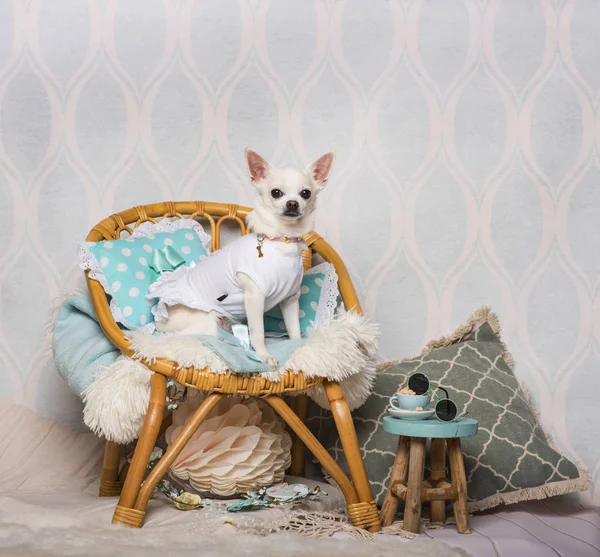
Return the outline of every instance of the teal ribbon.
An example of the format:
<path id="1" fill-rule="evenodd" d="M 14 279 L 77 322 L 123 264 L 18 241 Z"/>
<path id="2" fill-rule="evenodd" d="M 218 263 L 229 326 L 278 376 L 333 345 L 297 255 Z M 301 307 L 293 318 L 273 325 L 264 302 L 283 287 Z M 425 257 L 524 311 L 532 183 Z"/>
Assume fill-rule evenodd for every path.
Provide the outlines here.
<path id="1" fill-rule="evenodd" d="M 148 266 L 151 270 L 151 282 L 153 282 L 164 272 L 172 272 L 185 263 L 185 259 L 173 248 L 170 246 L 160 249 L 155 249 L 152 254 L 152 259 Z"/>

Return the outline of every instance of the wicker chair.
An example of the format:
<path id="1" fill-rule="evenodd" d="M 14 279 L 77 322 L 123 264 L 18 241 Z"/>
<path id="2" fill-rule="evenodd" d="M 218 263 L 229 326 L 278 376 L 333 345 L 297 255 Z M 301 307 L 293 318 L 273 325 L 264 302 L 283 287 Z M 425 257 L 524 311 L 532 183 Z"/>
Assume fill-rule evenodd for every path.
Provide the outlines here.
<path id="1" fill-rule="evenodd" d="M 152 372 L 150 401 L 144 424 L 130 465 L 119 470 L 120 446 L 107 440 L 100 486 L 100 496 L 120 496 L 112 521 L 134 527 L 141 527 L 149 499 L 155 487 L 196 430 L 218 401 L 226 395 L 248 395 L 262 398 L 284 419 L 293 433 L 291 474 L 301 476 L 304 472 L 304 447 L 308 447 L 339 486 L 347 502 L 349 514 L 353 524 L 373 532 L 381 529 L 380 520 L 360 451 L 351 415 L 339 385 L 321 378 L 307 378 L 301 373 L 289 373 L 278 382 L 272 382 L 258 376 L 214 374 L 208 369 L 180 368 L 175 362 L 162 359 L 153 362 L 142 360 Z M 211 227 L 213 251 L 219 249 L 222 222 L 236 221 L 243 235 L 247 232 L 244 221 L 251 209 L 234 205 L 203 202 L 166 202 L 136 207 L 113 215 L 96 224 L 87 237 L 87 242 L 118 239 L 123 231 L 129 232 L 143 222 L 168 217 L 207 219 Z M 168 423 L 168 418 L 163 421 L 166 401 L 166 378 L 172 378 L 180 384 L 207 394 L 202 404 L 144 481 L 144 476 L 151 453 L 157 439 Z M 307 406 L 306 394 L 294 396 L 291 408 L 283 399 L 282 395 L 301 392 L 321 383 L 330 401 L 331 408 L 348 464 L 352 482 L 304 424 Z M 361 312 L 360 305 L 345 266 L 334 250 L 315 232 L 304 237 L 310 251 L 303 253 L 304 267 L 309 269 L 312 253 L 316 252 L 336 267 L 340 290 L 346 308 Z M 112 317 L 105 293 L 98 282 L 90 279 L 86 274 L 87 284 L 101 325 L 108 338 L 126 355 L 132 355 L 129 341 Z"/>

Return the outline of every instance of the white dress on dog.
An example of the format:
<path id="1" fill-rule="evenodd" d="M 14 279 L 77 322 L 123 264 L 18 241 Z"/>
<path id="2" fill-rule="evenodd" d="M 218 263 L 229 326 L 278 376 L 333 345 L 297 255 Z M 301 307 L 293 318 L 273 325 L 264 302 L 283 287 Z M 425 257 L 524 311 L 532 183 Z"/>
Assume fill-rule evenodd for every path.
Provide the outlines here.
<path id="1" fill-rule="evenodd" d="M 180 304 L 192 308 L 208 312 L 214 311 L 231 319 L 240 320 L 246 317 L 243 290 L 236 274 L 241 272 L 249 276 L 259 288 L 265 298 L 265 311 L 271 309 L 290 296 L 300 291 L 303 274 L 303 265 L 300 251 L 292 252 L 283 251 L 267 241 L 262 246 L 263 257 L 259 257 L 257 249 L 258 242 L 256 234 L 249 234 L 236 240 L 203 259 L 194 267 L 180 267 L 170 274 L 161 276 L 151 287 L 147 299 L 159 298 L 158 306 L 152 310 L 157 321 L 163 321 L 169 318 L 167 307 Z"/>

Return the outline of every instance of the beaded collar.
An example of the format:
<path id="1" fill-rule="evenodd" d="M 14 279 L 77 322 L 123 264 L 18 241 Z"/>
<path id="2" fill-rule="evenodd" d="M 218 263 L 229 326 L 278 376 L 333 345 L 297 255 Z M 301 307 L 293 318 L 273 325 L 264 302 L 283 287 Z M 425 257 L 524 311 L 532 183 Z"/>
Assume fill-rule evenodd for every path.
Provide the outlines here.
<path id="1" fill-rule="evenodd" d="M 302 236 L 291 236 L 285 235 L 269 236 L 265 234 L 258 234 L 259 240 L 265 241 L 263 239 L 268 239 L 272 241 L 278 241 L 288 243 L 297 243 L 302 241 Z"/>
<path id="2" fill-rule="evenodd" d="M 302 236 L 291 236 L 285 235 L 269 236 L 265 234 L 257 234 L 257 244 L 258 258 L 263 257 L 262 247 L 265 239 L 268 239 L 272 241 L 277 241 L 287 243 L 298 243 L 302 241 Z"/>

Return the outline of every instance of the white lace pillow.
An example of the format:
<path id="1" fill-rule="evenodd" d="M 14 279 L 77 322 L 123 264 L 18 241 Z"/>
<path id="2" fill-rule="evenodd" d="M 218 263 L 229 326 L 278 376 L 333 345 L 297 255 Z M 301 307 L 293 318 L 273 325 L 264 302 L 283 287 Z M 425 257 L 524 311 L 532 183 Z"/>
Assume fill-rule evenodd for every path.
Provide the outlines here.
<path id="1" fill-rule="evenodd" d="M 300 325 L 302 334 L 311 331 L 315 325 L 326 321 L 333 316 L 337 307 L 339 298 L 338 277 L 333 264 L 329 263 L 321 263 L 305 272 L 302 282 L 300 300 Z M 286 331 L 281 309 L 277 306 L 265 313 L 265 331 L 268 336 L 278 336 Z"/>
<path id="2" fill-rule="evenodd" d="M 150 286 L 157 276 L 153 259 L 161 257 L 161 252 L 176 265 L 193 265 L 210 253 L 211 238 L 195 220 L 175 218 L 163 219 L 157 223 L 145 222 L 135 229 L 131 236 L 121 240 L 94 242 L 83 242 L 79 247 L 80 268 L 91 271 L 89 276 L 101 284 L 106 294 L 110 296 L 110 307 L 114 320 L 129 329 L 148 327 L 153 328 L 152 303 L 145 300 Z"/>

